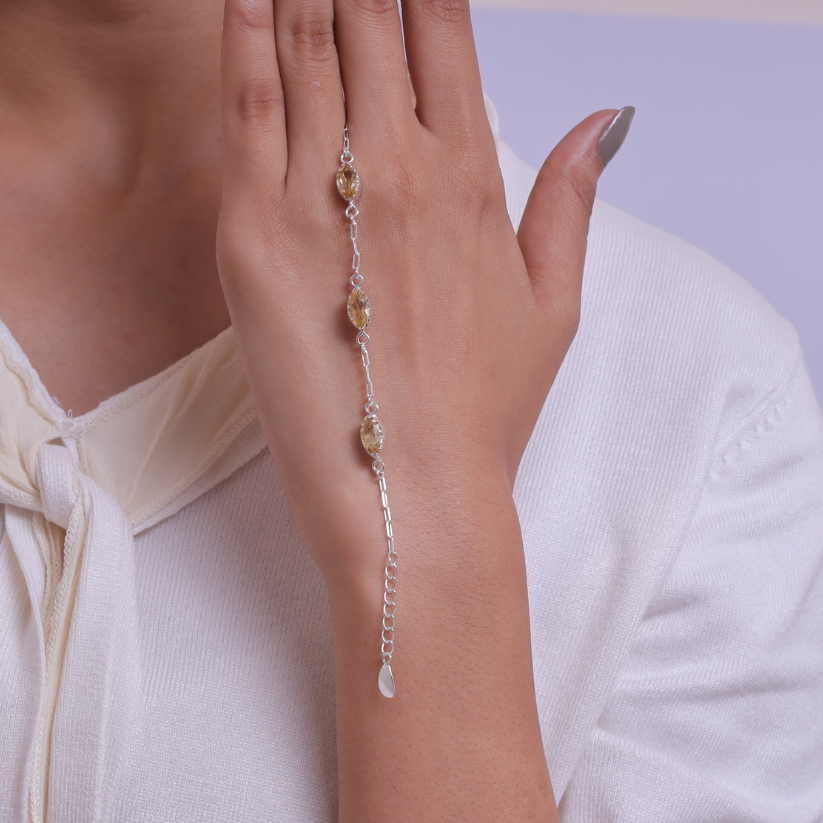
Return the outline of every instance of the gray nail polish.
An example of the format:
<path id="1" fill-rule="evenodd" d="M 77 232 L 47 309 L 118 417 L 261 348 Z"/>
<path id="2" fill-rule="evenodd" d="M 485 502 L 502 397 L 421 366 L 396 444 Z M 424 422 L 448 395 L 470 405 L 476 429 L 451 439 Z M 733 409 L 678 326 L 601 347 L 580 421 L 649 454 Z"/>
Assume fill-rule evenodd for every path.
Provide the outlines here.
<path id="1" fill-rule="evenodd" d="M 604 131 L 598 142 L 598 149 L 605 163 L 609 163 L 620 149 L 628 133 L 636 111 L 633 106 L 628 106 L 621 109 Z"/>

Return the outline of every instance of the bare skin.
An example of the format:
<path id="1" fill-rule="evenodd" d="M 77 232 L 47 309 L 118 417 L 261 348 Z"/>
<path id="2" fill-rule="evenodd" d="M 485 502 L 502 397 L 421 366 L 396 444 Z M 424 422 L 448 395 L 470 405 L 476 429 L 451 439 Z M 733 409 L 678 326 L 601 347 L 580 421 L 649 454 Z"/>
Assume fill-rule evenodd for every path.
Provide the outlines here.
<path id="1" fill-rule="evenodd" d="M 263 429 L 301 536 L 327 582 L 335 647 L 341 823 L 557 820 L 535 702 L 523 547 L 511 490 L 524 447 L 576 330 L 589 215 L 603 161 L 595 145 L 615 111 L 592 114 L 556 148 L 542 170 L 517 236 L 510 225 L 482 98 L 468 14 L 463 0 L 410 0 L 405 5 L 406 50 L 418 105 L 411 102 L 395 0 L 263 0 L 227 0 L 223 40 L 221 109 L 220 31 L 222 4 L 216 0 L 100 0 L 82 6 L 52 0 L 0 4 L 0 193 L 4 242 L 0 246 L 0 311 L 53 394 L 76 415 L 164 368 L 232 323 Z M 376 690 L 384 545 L 375 484 L 354 436 L 362 414 L 362 374 L 343 313 L 348 252 L 342 204 L 330 186 L 346 119 L 365 184 L 361 199 L 364 261 L 373 308 L 373 375 L 390 444 L 385 451 L 402 570 L 395 699 L 386 701 Z M 291 434 L 313 431 L 310 443 Z"/>
<path id="2" fill-rule="evenodd" d="M 95 408 L 101 401 L 158 372 L 220 333 L 230 322 L 217 273 L 214 246 L 222 183 L 222 140 L 220 124 L 219 64 L 222 5 L 214 0 L 107 0 L 78 4 L 48 0 L 0 3 L 0 302 L 0 316 L 18 340 L 51 394 L 76 416 Z"/>

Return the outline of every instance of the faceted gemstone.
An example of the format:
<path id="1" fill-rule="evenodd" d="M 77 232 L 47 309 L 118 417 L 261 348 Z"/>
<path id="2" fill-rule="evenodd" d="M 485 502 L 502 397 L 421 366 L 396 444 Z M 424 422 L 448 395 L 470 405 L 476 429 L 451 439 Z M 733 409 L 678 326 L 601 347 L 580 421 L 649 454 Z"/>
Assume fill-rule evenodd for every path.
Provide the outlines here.
<path id="1" fill-rule="evenodd" d="M 356 197 L 360 187 L 360 178 L 358 173 L 352 165 L 345 163 L 339 169 L 336 176 L 336 182 L 338 191 L 343 198 L 350 201 Z"/>
<path id="2" fill-rule="evenodd" d="M 360 289 L 356 288 L 350 293 L 348 300 L 347 309 L 349 318 L 355 327 L 362 330 L 368 325 L 371 310 L 368 297 Z"/>
<path id="3" fill-rule="evenodd" d="M 364 418 L 360 431 L 361 441 L 365 449 L 371 456 L 376 457 L 379 453 L 383 445 L 383 433 L 376 416 L 370 415 Z"/>
<path id="4" fill-rule="evenodd" d="M 387 698 L 392 698 L 395 693 L 395 684 L 392 671 L 389 664 L 383 664 L 378 675 L 378 684 L 381 694 Z"/>

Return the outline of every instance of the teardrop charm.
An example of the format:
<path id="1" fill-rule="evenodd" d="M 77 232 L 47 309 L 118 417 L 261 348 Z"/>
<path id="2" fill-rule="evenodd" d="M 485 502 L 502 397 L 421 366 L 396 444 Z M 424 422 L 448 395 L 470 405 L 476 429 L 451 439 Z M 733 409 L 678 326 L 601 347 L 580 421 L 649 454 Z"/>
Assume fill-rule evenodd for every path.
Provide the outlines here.
<path id="1" fill-rule="evenodd" d="M 361 425 L 360 435 L 362 444 L 365 449 L 372 457 L 376 457 L 382 448 L 383 444 L 384 436 L 376 415 L 368 415 L 364 419 Z"/>
<path id="2" fill-rule="evenodd" d="M 379 689 L 382 695 L 387 698 L 392 698 L 395 693 L 395 684 L 392 671 L 390 665 L 386 663 L 382 665 L 378 677 L 378 683 Z"/>
<path id="3" fill-rule="evenodd" d="M 359 288 L 355 288 L 350 294 L 348 299 L 347 308 L 348 316 L 353 325 L 360 330 L 363 330 L 368 324 L 371 312 L 369 299 Z"/>
<path id="4" fill-rule="evenodd" d="M 358 173 L 354 167 L 348 163 L 343 163 L 338 170 L 336 177 L 336 183 L 339 194 L 347 201 L 352 201 L 358 194 L 360 187 L 360 178 Z"/>

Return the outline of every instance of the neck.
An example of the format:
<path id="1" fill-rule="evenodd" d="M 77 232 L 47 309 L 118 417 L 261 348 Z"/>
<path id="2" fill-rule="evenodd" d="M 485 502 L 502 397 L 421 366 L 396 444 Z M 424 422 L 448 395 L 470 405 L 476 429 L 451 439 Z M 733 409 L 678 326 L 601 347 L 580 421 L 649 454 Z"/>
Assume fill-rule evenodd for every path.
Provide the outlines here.
<path id="1" fill-rule="evenodd" d="M 222 0 L 0 0 L 0 285 L 3 297 L 0 312 L 51 392 L 77 414 L 160 370 L 218 334 L 229 322 L 214 260 L 214 242 L 222 179 L 220 75 Z"/>
<path id="2" fill-rule="evenodd" d="M 12 105 L 23 108 L 76 111 L 90 106 L 105 107 L 140 116 L 161 119 L 172 107 L 182 105 L 186 113 L 214 106 L 214 96 L 219 84 L 219 57 L 222 4 L 215 0 L 53 0 L 0 0 L 0 94 Z"/>

